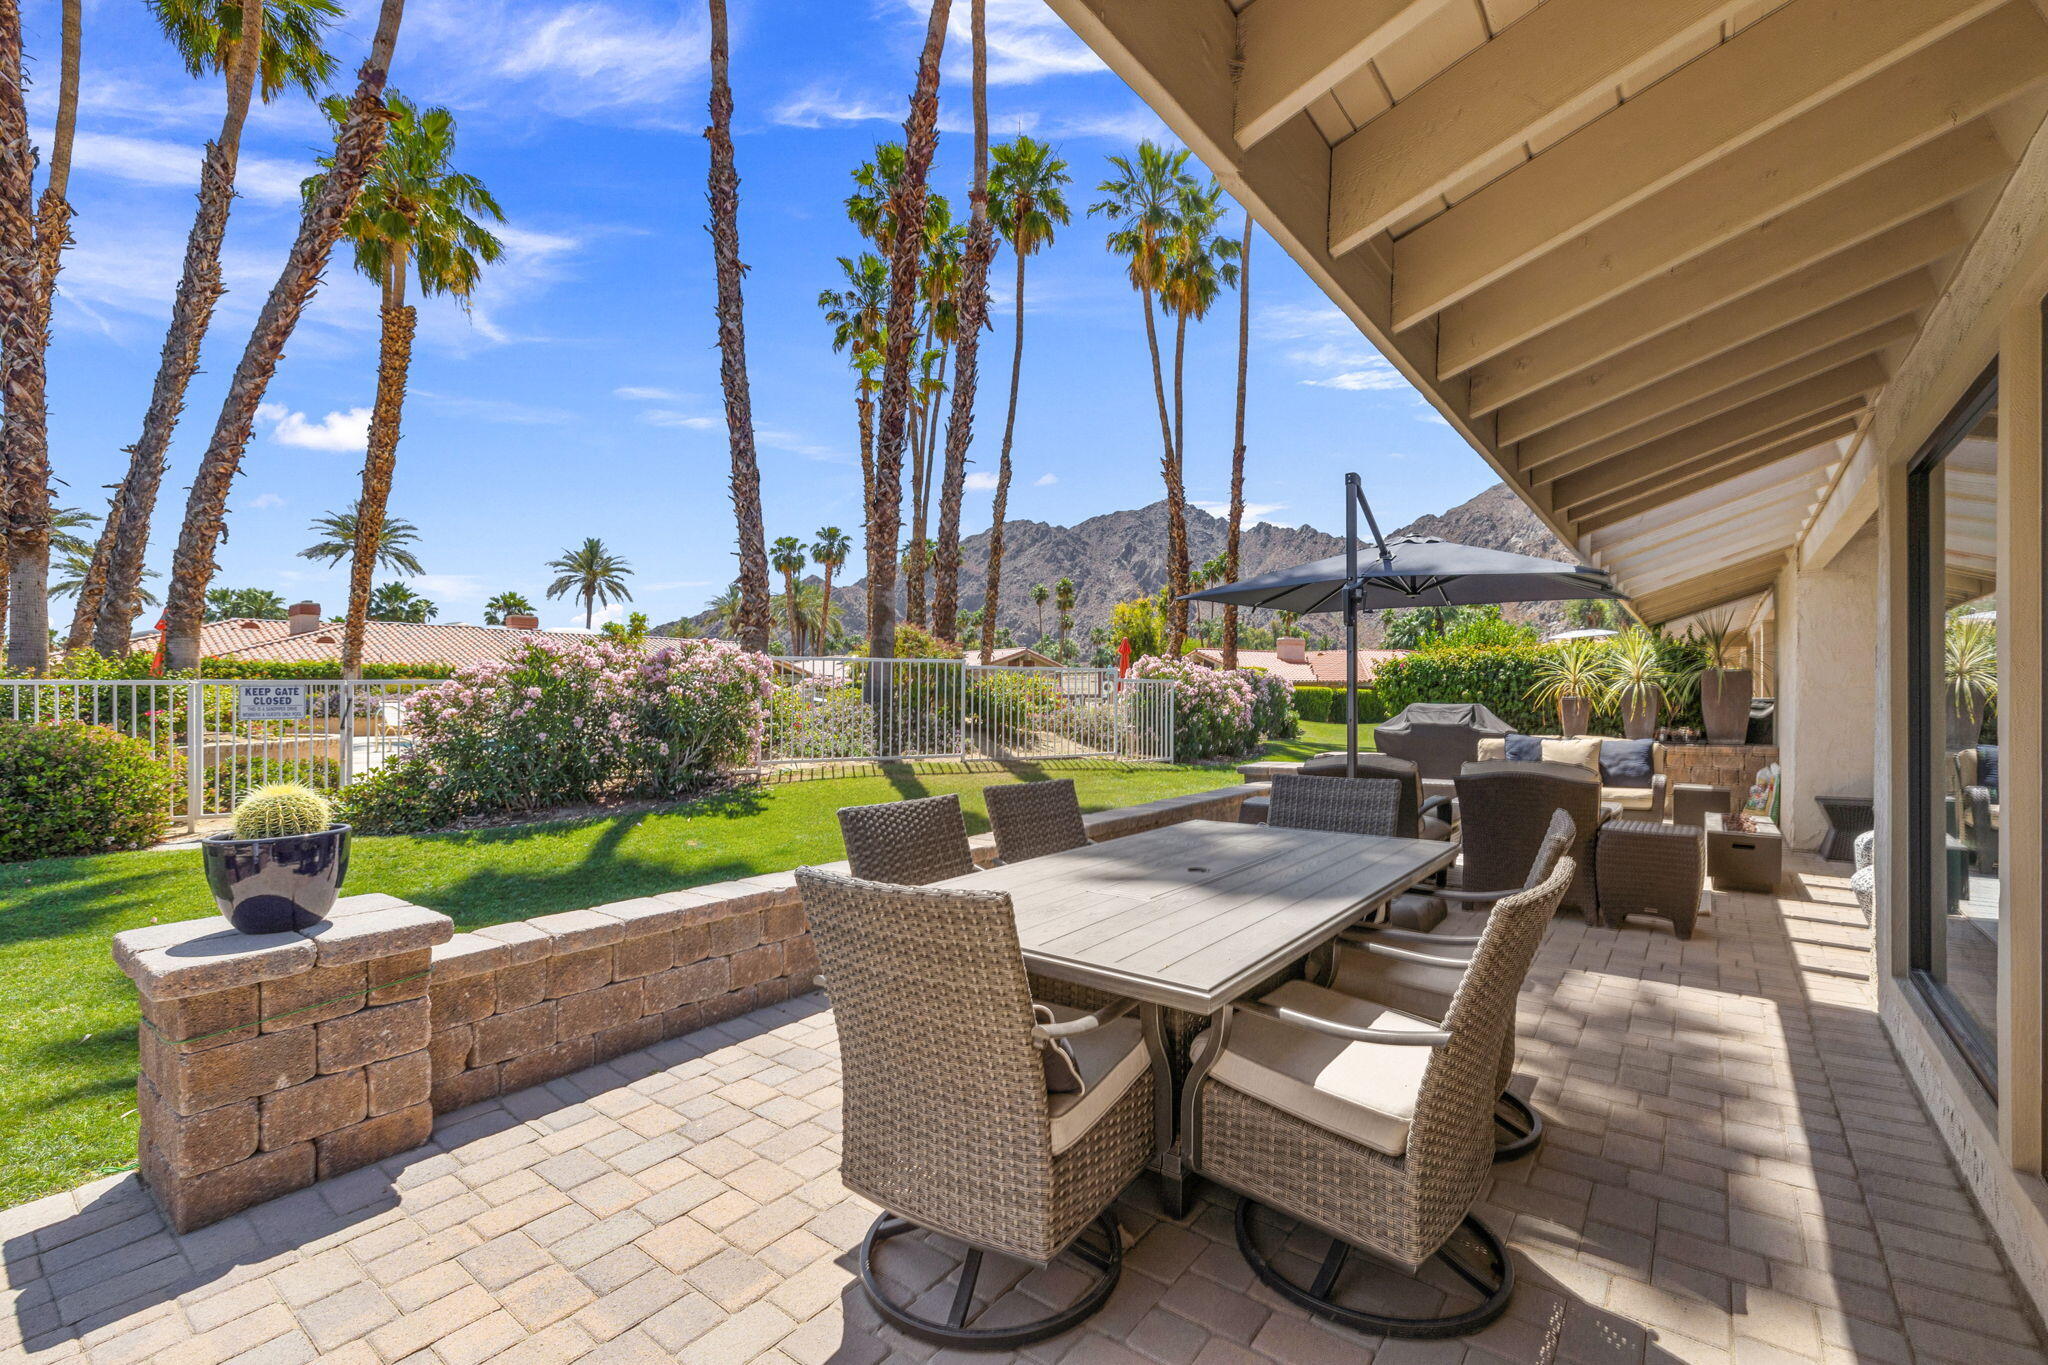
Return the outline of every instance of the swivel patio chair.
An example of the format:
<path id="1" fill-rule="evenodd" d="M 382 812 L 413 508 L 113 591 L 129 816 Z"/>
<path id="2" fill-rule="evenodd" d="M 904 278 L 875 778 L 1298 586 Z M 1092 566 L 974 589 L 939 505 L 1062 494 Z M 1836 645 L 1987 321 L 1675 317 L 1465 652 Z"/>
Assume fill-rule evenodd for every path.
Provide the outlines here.
<path id="1" fill-rule="evenodd" d="M 1184 1090 L 1183 1142 L 1194 1170 L 1241 1195 L 1235 1223 L 1240 1251 L 1272 1291 L 1309 1311 L 1365 1333 L 1401 1337 L 1451 1337 L 1476 1331 L 1502 1316 L 1513 1292 L 1513 1267 L 1502 1241 L 1472 1214 L 1492 1164 L 1491 1113 L 1519 990 L 1544 931 L 1577 870 L 1567 856 L 1540 885 L 1499 899 L 1440 1024 L 1297 979 L 1254 1003 L 1232 1006 L 1195 1044 L 1195 1067 Z M 1354 1249 L 1410 1278 L 1438 1260 L 1479 1299 L 1420 1315 L 1360 1302 L 1344 1275 Z M 1260 1236 L 1259 1206 L 1333 1239 L 1313 1276 L 1289 1272 L 1297 1228 Z M 1431 1289 L 1410 1279 L 1402 1298 Z"/>
<path id="2" fill-rule="evenodd" d="M 862 1288 L 884 1320 L 921 1340 L 966 1349 L 1009 1350 L 1065 1332 L 1100 1308 L 1117 1284 L 1123 1251 L 1112 1202 L 1146 1166 L 1154 1146 L 1154 1075 L 1128 999 L 1091 1014 L 1033 1005 L 1008 895 L 1002 893 L 888 886 L 805 867 L 796 873 L 832 1002 L 843 1072 L 841 1181 L 882 1208 L 858 1252 Z M 1068 1307 L 1028 1321 L 978 1327 L 975 1294 L 984 1256 L 1007 1256 L 1041 1268 L 1064 1256 L 1083 1274 L 1085 1287 Z M 924 1231 L 955 1239 L 967 1247 L 943 1318 L 916 1307 L 924 1287 L 897 1294 L 877 1262 L 889 1240 Z M 1070 1068 L 1064 1093 L 1054 1093 L 1054 1074 Z"/>
<path id="3" fill-rule="evenodd" d="M 1349 778 L 1282 774 L 1273 779 L 1269 820 L 1270 826 L 1396 838 L 1404 785 L 1397 779 L 1378 777 Z M 1434 894 L 1411 892 L 1396 897 L 1388 904 L 1388 923 L 1404 929 L 1426 932 L 1444 920 L 1446 907 Z"/>
<path id="4" fill-rule="evenodd" d="M 1339 992 L 1435 1021 L 1446 1017 L 1460 980 L 1468 968 L 1481 937 L 1433 933 L 1421 934 L 1370 926 L 1347 933 L 1337 945 L 1327 984 Z M 1534 1152 L 1544 1135 L 1542 1116 L 1510 1088 L 1516 1061 L 1516 1036 L 1511 1028 L 1502 1057 L 1494 1115 L 1496 1163 L 1515 1160 Z M 1575 840 L 1575 827 L 1562 810 L 1555 812 L 1521 889 L 1530 890 L 1544 883 Z M 1453 892 L 1466 904 L 1493 905 L 1514 892 Z"/>
<path id="5" fill-rule="evenodd" d="M 957 795 L 945 795 L 840 809 L 837 814 L 852 875 L 865 880 L 903 886 L 920 886 L 977 871 Z"/>
<path id="6" fill-rule="evenodd" d="M 1007 864 L 1086 846 L 1090 843 L 1078 802 L 1074 783 L 1071 778 L 989 786 L 983 791 L 999 858 Z"/>
<path id="7" fill-rule="evenodd" d="M 1592 923 L 1599 912 L 1594 883 L 1593 841 L 1604 816 L 1599 778 L 1587 768 L 1552 762 L 1495 761 L 1467 764 L 1456 779 L 1462 834 L 1462 889 L 1493 893 L 1520 888 L 1549 828 L 1553 813 L 1562 810 L 1571 818 L 1578 836 L 1570 852 L 1578 872 L 1563 906 L 1578 910 Z"/>
<path id="8" fill-rule="evenodd" d="M 1412 760 L 1382 753 L 1360 753 L 1357 757 L 1357 775 L 1362 778 L 1393 778 L 1402 784 L 1394 832 L 1400 837 L 1444 841 L 1453 837 L 1456 828 L 1452 813 L 1453 800 L 1447 794 L 1425 798 L 1419 766 Z M 1323 754 L 1304 760 L 1298 771 L 1302 776 L 1348 776 L 1347 758 L 1341 754 Z"/>

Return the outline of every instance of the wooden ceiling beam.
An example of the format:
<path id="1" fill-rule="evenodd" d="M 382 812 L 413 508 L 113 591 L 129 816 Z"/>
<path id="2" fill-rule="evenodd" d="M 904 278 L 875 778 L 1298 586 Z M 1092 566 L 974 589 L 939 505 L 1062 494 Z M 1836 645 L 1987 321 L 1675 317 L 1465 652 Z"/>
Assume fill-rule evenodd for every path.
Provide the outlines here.
<path id="1" fill-rule="evenodd" d="M 1246 149 L 1278 129 L 1444 7 L 1450 0 L 1255 0 L 1238 15 L 1238 37 L 1241 66 L 1236 85 L 1236 142 Z"/>
<path id="2" fill-rule="evenodd" d="M 1546 432 L 1567 430 L 1588 419 L 1667 410 L 1692 397 L 1715 391 L 1888 322 L 1903 322 L 1911 335 L 1914 316 L 1936 298 L 1935 284 L 1926 270 L 1915 270 L 1752 340 L 1705 355 L 1697 355 L 1698 337 L 1685 338 L 1690 344 L 1663 344 L 1674 332 L 1589 373 L 1571 383 L 1499 410 L 1495 432 L 1502 445 L 1524 442 Z M 1754 313 L 1770 301 L 1761 299 L 1756 306 L 1730 312 Z"/>
<path id="3" fill-rule="evenodd" d="M 1863 408 L 1850 402 L 1806 422 L 1795 423 L 1747 443 L 1725 448 L 1669 469 L 1666 477 L 1648 483 L 1638 482 L 1596 500 L 1590 500 L 1574 509 L 1574 525 L 1584 535 L 1699 491 L 1783 461 L 1792 460 L 1826 442 L 1854 433 Z"/>
<path id="4" fill-rule="evenodd" d="M 1743 498 L 1727 507 L 1723 519 L 1695 518 L 1676 530 L 1683 532 L 1658 540 L 1634 541 L 1603 551 L 1603 563 L 1619 572 L 1625 571 L 1643 582 L 1643 577 L 1690 565 L 1702 559 L 1723 559 L 1775 539 L 1789 546 L 1796 534 L 1802 508 L 1798 491 L 1789 485 L 1770 490 L 1768 496 Z"/>
<path id="5" fill-rule="evenodd" d="M 2048 24 L 2024 5 L 1990 16 L 2003 0 L 1792 0 L 1570 136 L 1401 237 L 1396 244 L 1394 325 L 1405 328 L 1458 302 L 1751 145 L 1783 140 L 1783 151 L 1755 158 L 1768 166 L 1799 165 L 1798 186 L 1787 188 L 1750 173 L 1717 177 L 1665 219 L 1685 223 L 1702 205 L 1754 215 L 1720 231 L 1730 233 L 1785 205 L 1788 192 L 1812 196 L 1929 131 L 1927 106 L 1910 112 L 1899 105 L 1919 91 L 1943 103 L 1986 77 L 1984 54 L 2011 45 L 2006 79 L 1992 79 L 1995 95 L 2030 58 L 2029 38 L 2048 47 Z M 1844 104 L 1840 115 L 1820 109 L 1833 99 Z M 1740 203 L 1745 188 L 1763 208 Z"/>
<path id="6" fill-rule="evenodd" d="M 1786 553 L 1775 551 L 1743 562 L 1711 570 L 1698 581 L 1632 598 L 1637 613 L 1653 625 L 1731 602 L 1771 586 L 1786 562 Z"/>
<path id="7" fill-rule="evenodd" d="M 1824 442 L 1811 447 L 1805 458 L 1788 458 L 1775 466 L 1733 479 L 1720 497 L 1710 500 L 1664 502 L 1583 534 L 1581 549 L 1606 561 L 1611 556 L 1627 558 L 1693 534 L 1695 528 L 1719 526 L 1740 521 L 1753 506 L 1775 506 L 1784 502 L 1810 502 L 1815 495 L 1814 478 L 1841 455 Z"/>
<path id="8" fill-rule="evenodd" d="M 1490 163 L 1541 136 L 1548 125 L 1595 97 L 1659 66 L 1744 6 L 1727 0 L 1664 0 L 1646 7 L 1641 0 L 1549 0 L 1336 145 L 1331 160 L 1332 198 L 1329 247 L 1335 254 L 1354 249 L 1425 206 Z M 1240 142 L 1248 144 L 1240 112 Z M 1270 1 L 1258 0 L 1247 15 Z"/>
<path id="9" fill-rule="evenodd" d="M 1439 347 L 1437 367 L 1440 380 L 1484 364 L 1493 392 L 1507 388 L 1505 381 L 1541 368 L 1570 373 L 1689 322 L 1946 205 L 2006 173 L 2014 162 L 1988 123 L 1979 119 L 1908 153 L 1709 252 L 1676 265 L 1660 276 L 1572 319 L 1558 319 L 1539 336 L 1486 357 L 1460 358 Z"/>
<path id="10" fill-rule="evenodd" d="M 1731 563 L 1745 563 L 1763 554 L 1789 552 L 1797 533 L 1797 517 L 1789 521 L 1760 527 L 1745 535 L 1705 549 L 1682 560 L 1659 561 L 1626 569 L 1628 579 L 1643 595 L 1653 595 L 1666 588 L 1681 586 Z"/>
<path id="11" fill-rule="evenodd" d="M 1517 448 L 1517 469 L 1533 481 L 1551 481 L 1620 456 L 1649 442 L 1782 391 L 1911 337 L 1916 329 L 1911 318 L 1898 318 L 1816 349 L 1810 349 L 1760 371 L 1748 372 L 1734 363 L 1703 366 L 1521 443 Z"/>

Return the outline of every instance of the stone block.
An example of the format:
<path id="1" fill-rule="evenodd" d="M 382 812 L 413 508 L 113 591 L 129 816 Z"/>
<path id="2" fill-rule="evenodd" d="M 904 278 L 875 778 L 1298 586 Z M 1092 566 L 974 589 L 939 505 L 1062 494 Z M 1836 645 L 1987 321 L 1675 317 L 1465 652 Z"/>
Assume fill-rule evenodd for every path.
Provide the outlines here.
<path id="1" fill-rule="evenodd" d="M 139 992 L 153 1000 L 168 1000 L 234 989 L 305 972 L 317 964 L 317 953 L 311 942 L 297 932 L 261 935 L 241 934 L 216 915 L 201 919 L 129 929 L 113 936 L 113 953 L 117 964 L 134 982 Z"/>
<path id="2" fill-rule="evenodd" d="M 141 1164 L 143 1176 L 177 1233 L 187 1233 L 314 1183 L 316 1169 L 315 1148 L 311 1142 L 295 1146 L 257 1154 L 220 1169 L 182 1179 L 170 1175 L 159 1154 L 144 1145 Z"/>
<path id="3" fill-rule="evenodd" d="M 556 1041 L 556 1002 L 549 1001 L 510 1013 L 493 1015 L 475 1024 L 475 1041 L 470 1054 L 471 1065 L 489 1065 L 541 1050 Z"/>
<path id="4" fill-rule="evenodd" d="M 701 1028 L 731 1020 L 749 1012 L 758 1006 L 758 994 L 755 987 L 732 990 L 703 1002 L 697 1007 L 701 1012 Z"/>
<path id="5" fill-rule="evenodd" d="M 453 935 L 453 922 L 448 916 L 418 907 L 402 905 L 330 916 L 301 931 L 317 951 L 320 966 L 336 966 L 415 951 L 449 941 Z"/>
<path id="6" fill-rule="evenodd" d="M 371 988 L 365 1000 L 368 1005 L 383 1005 L 420 997 L 428 993 L 432 949 L 420 949 L 366 962 L 366 985 Z"/>
<path id="7" fill-rule="evenodd" d="M 674 933 L 673 962 L 679 966 L 699 961 L 712 956 L 711 933 L 707 924 L 700 923 L 685 926 Z"/>
<path id="8" fill-rule="evenodd" d="M 366 1120 L 321 1136 L 314 1144 L 318 1157 L 318 1179 L 328 1179 L 364 1167 L 425 1143 L 431 1137 L 433 1113 L 430 1103 L 422 1103 Z"/>
<path id="9" fill-rule="evenodd" d="M 365 1069 L 368 1088 L 367 1115 L 373 1118 L 430 1101 L 432 1068 L 428 1052 L 414 1052 L 371 1065 Z"/>
<path id="10" fill-rule="evenodd" d="M 494 1098 L 500 1093 L 500 1068 L 494 1065 L 469 1070 L 447 1078 L 436 1078 L 430 1093 L 431 1107 L 436 1114 L 445 1113 Z"/>
<path id="11" fill-rule="evenodd" d="M 665 1012 L 657 1016 L 662 1021 L 662 1031 L 665 1038 L 680 1037 L 696 1031 L 704 1026 L 704 1005 L 700 1003 L 690 1003 Z"/>
<path id="12" fill-rule="evenodd" d="M 225 1167 L 252 1155 L 257 1150 L 260 1132 L 258 1101 L 251 1099 L 211 1109 L 189 1117 L 180 1115 L 167 1103 L 147 1076 L 138 1076 L 138 1116 L 142 1143 L 154 1146 L 172 1177 L 187 1178 Z"/>
<path id="13" fill-rule="evenodd" d="M 802 936 L 789 940 L 783 945 L 785 953 L 784 973 L 793 978 L 800 978 L 806 982 L 818 972 L 819 962 L 815 940 L 807 933 Z"/>
<path id="14" fill-rule="evenodd" d="M 624 935 L 622 942 L 637 937 L 671 932 L 683 923 L 686 914 L 682 909 L 654 897 L 644 897 L 595 907 L 592 913 L 601 914 L 619 921 L 623 927 Z"/>
<path id="15" fill-rule="evenodd" d="M 433 1079 L 437 1082 L 460 1073 L 468 1067 L 474 1043 L 474 1025 L 462 1025 L 431 1032 L 428 1050 Z"/>
<path id="16" fill-rule="evenodd" d="M 616 1028 L 639 1018 L 643 1011 L 642 985 L 637 979 L 562 998 L 554 1002 L 556 1037 L 565 1040 Z"/>
<path id="17" fill-rule="evenodd" d="M 692 892 L 703 898 L 704 904 L 686 909 L 685 923 L 712 923 L 729 918 L 734 915 L 759 912 L 781 902 L 781 890 L 757 884 L 755 878 L 734 881 L 708 884 L 692 888 Z"/>
<path id="18" fill-rule="evenodd" d="M 615 1028 L 603 1030 L 594 1036 L 594 1052 L 597 1060 L 608 1060 L 650 1046 L 664 1037 L 662 1015 L 648 1015 Z"/>
<path id="19" fill-rule="evenodd" d="M 614 948 L 613 978 L 620 981 L 643 977 L 669 969 L 673 963 L 674 935 L 671 931 L 628 938 Z"/>
<path id="20" fill-rule="evenodd" d="M 534 1005 L 547 998 L 547 989 L 549 978 L 549 964 L 545 958 L 506 967 L 496 974 L 497 991 L 496 1012 L 507 1013 Z"/>
<path id="21" fill-rule="evenodd" d="M 489 926 L 475 931 L 475 936 L 499 943 L 505 947 L 508 965 L 516 966 L 540 961 L 554 954 L 554 938 L 549 933 L 526 922 L 515 922 Z"/>
<path id="22" fill-rule="evenodd" d="M 558 958 L 563 955 L 616 944 L 625 936 L 625 926 L 619 919 L 591 910 L 577 910 L 536 917 L 525 921 L 531 927 L 545 932 L 554 940 L 553 953 Z"/>
<path id="23" fill-rule="evenodd" d="M 473 1022 L 492 1014 L 496 1006 L 495 975 L 487 973 L 462 977 L 444 982 L 437 977 L 431 984 L 429 995 L 433 1028 L 443 1028 Z"/>
<path id="24" fill-rule="evenodd" d="M 728 959 L 712 958 L 686 966 L 678 967 L 646 979 L 643 984 L 645 1013 L 664 1013 L 725 993 L 729 985 Z"/>
<path id="25" fill-rule="evenodd" d="M 367 1086 L 361 1069 L 318 1077 L 305 1083 L 264 1096 L 260 1102 L 262 1126 L 262 1148 L 266 1151 L 278 1150 L 362 1121 L 366 1114 Z"/>
<path id="26" fill-rule="evenodd" d="M 160 1001 L 140 996 L 142 1016 L 159 1035 L 158 1041 L 180 1053 L 198 1052 L 252 1039 L 260 1032 L 260 986 L 252 985 L 230 990 Z"/>
<path id="27" fill-rule="evenodd" d="M 611 982 L 613 971 L 613 948 L 606 946 L 556 956 L 549 959 L 549 978 L 547 994 L 551 999 L 588 991 Z"/>
<path id="28" fill-rule="evenodd" d="M 159 1041 L 151 1030 L 144 1029 L 140 1035 L 141 1068 L 175 1112 L 188 1116 L 301 1083 L 315 1075 L 315 1031 L 297 1030 L 261 1035 L 252 1039 L 195 1053 L 181 1054 Z"/>
<path id="29" fill-rule="evenodd" d="M 332 967 L 318 967 L 295 976 L 264 982 L 259 986 L 263 1032 L 277 1032 L 295 1028 L 310 1027 L 322 1021 L 353 1013 L 363 1008 L 366 979 L 364 964 L 358 963 Z"/>
<path id="30" fill-rule="evenodd" d="M 510 955 L 505 944 L 478 934 L 464 933 L 454 935 L 448 942 L 435 946 L 431 951 L 432 981 L 438 985 L 481 974 L 494 973 L 510 963 Z"/>
<path id="31" fill-rule="evenodd" d="M 594 1059 L 593 1040 L 586 1036 L 553 1044 L 536 1052 L 506 1061 L 499 1068 L 502 1093 L 508 1093 L 561 1077 L 590 1065 Z"/>
<path id="32" fill-rule="evenodd" d="M 807 918 L 801 903 L 775 907 L 762 913 L 762 937 L 764 941 L 783 941 L 807 932 L 808 928 Z"/>
<path id="33" fill-rule="evenodd" d="M 735 989 L 751 986 L 782 975 L 784 954 L 783 945 L 779 943 L 766 943 L 736 954 L 729 960 L 730 985 Z"/>
<path id="34" fill-rule="evenodd" d="M 432 1032 L 428 1000 L 413 1000 L 364 1010 L 349 1016 L 317 1025 L 314 1031 L 318 1041 L 318 1069 L 323 1074 L 345 1071 L 427 1047 Z"/>
<path id="35" fill-rule="evenodd" d="M 748 911 L 712 921 L 707 925 L 711 953 L 716 956 L 730 956 L 756 946 L 762 940 L 762 914 L 758 911 Z"/>

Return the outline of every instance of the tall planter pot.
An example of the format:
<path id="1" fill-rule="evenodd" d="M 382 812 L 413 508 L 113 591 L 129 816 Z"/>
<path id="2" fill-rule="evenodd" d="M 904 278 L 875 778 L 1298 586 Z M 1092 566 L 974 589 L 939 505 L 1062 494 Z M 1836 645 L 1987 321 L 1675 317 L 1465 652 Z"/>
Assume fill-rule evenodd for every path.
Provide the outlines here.
<path id="1" fill-rule="evenodd" d="M 1558 706 L 1561 736 L 1568 738 L 1579 736 L 1590 727 L 1593 702 L 1589 698 L 1567 696 L 1559 700 Z"/>
<path id="2" fill-rule="evenodd" d="M 1640 706 L 1622 705 L 1622 724 L 1624 736 L 1632 740 L 1650 739 L 1655 737 L 1662 700 L 1661 688 L 1653 688 L 1647 703 Z"/>
<path id="3" fill-rule="evenodd" d="M 347 871 L 352 830 L 340 824 L 316 833 L 241 840 L 230 834 L 210 836 L 201 841 L 207 881 L 219 910 L 238 931 L 250 934 L 268 934 L 306 928 L 324 918 L 335 902 Z"/>
<path id="4" fill-rule="evenodd" d="M 1719 744 L 1743 744 L 1748 732 L 1750 704 L 1753 697 L 1753 673 L 1747 669 L 1707 669 L 1701 673 L 1699 681 L 1703 722 L 1710 743 Z"/>

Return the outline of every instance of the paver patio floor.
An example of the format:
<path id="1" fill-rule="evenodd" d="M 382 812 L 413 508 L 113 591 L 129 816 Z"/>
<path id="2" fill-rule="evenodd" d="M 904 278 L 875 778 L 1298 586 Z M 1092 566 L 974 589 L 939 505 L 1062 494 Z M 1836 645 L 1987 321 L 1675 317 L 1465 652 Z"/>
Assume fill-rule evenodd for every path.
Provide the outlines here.
<path id="1" fill-rule="evenodd" d="M 1779 897 L 1722 894 L 1690 944 L 1643 920 L 1616 931 L 1559 918 L 1522 998 L 1521 1079 L 1551 1123 L 1537 1157 L 1500 1168 L 1482 1213 L 1513 1245 L 1521 1286 L 1506 1319 L 1462 1343 L 1382 1343 L 1325 1327 L 1251 1284 L 1223 1202 L 1204 1202 L 1182 1222 L 1163 1221 L 1142 1178 L 1122 1209 L 1129 1250 L 1119 1291 L 1087 1327 L 1025 1352 L 1041 1362 L 1587 1361 L 1954 1361 L 1977 1365 L 2048 1360 L 2018 1291 L 1882 1034 L 1871 1004 L 1869 934 L 1837 864 L 1797 863 Z M 838 1081 L 831 1014 L 815 994 L 442 1119 L 431 1145 L 180 1238 L 170 1233 L 132 1174 L 0 1213 L 5 1275 L 0 1358 L 192 1365 L 220 1362 L 682 1362 L 931 1360 L 935 1352 L 879 1327 L 852 1280 L 851 1254 L 873 1213 L 836 1180 Z M 922 1288 L 946 1269 L 938 1256 L 910 1244 L 890 1264 Z M 1015 1280 L 1010 1295 L 1058 1294 L 1068 1272 L 1056 1268 Z"/>

